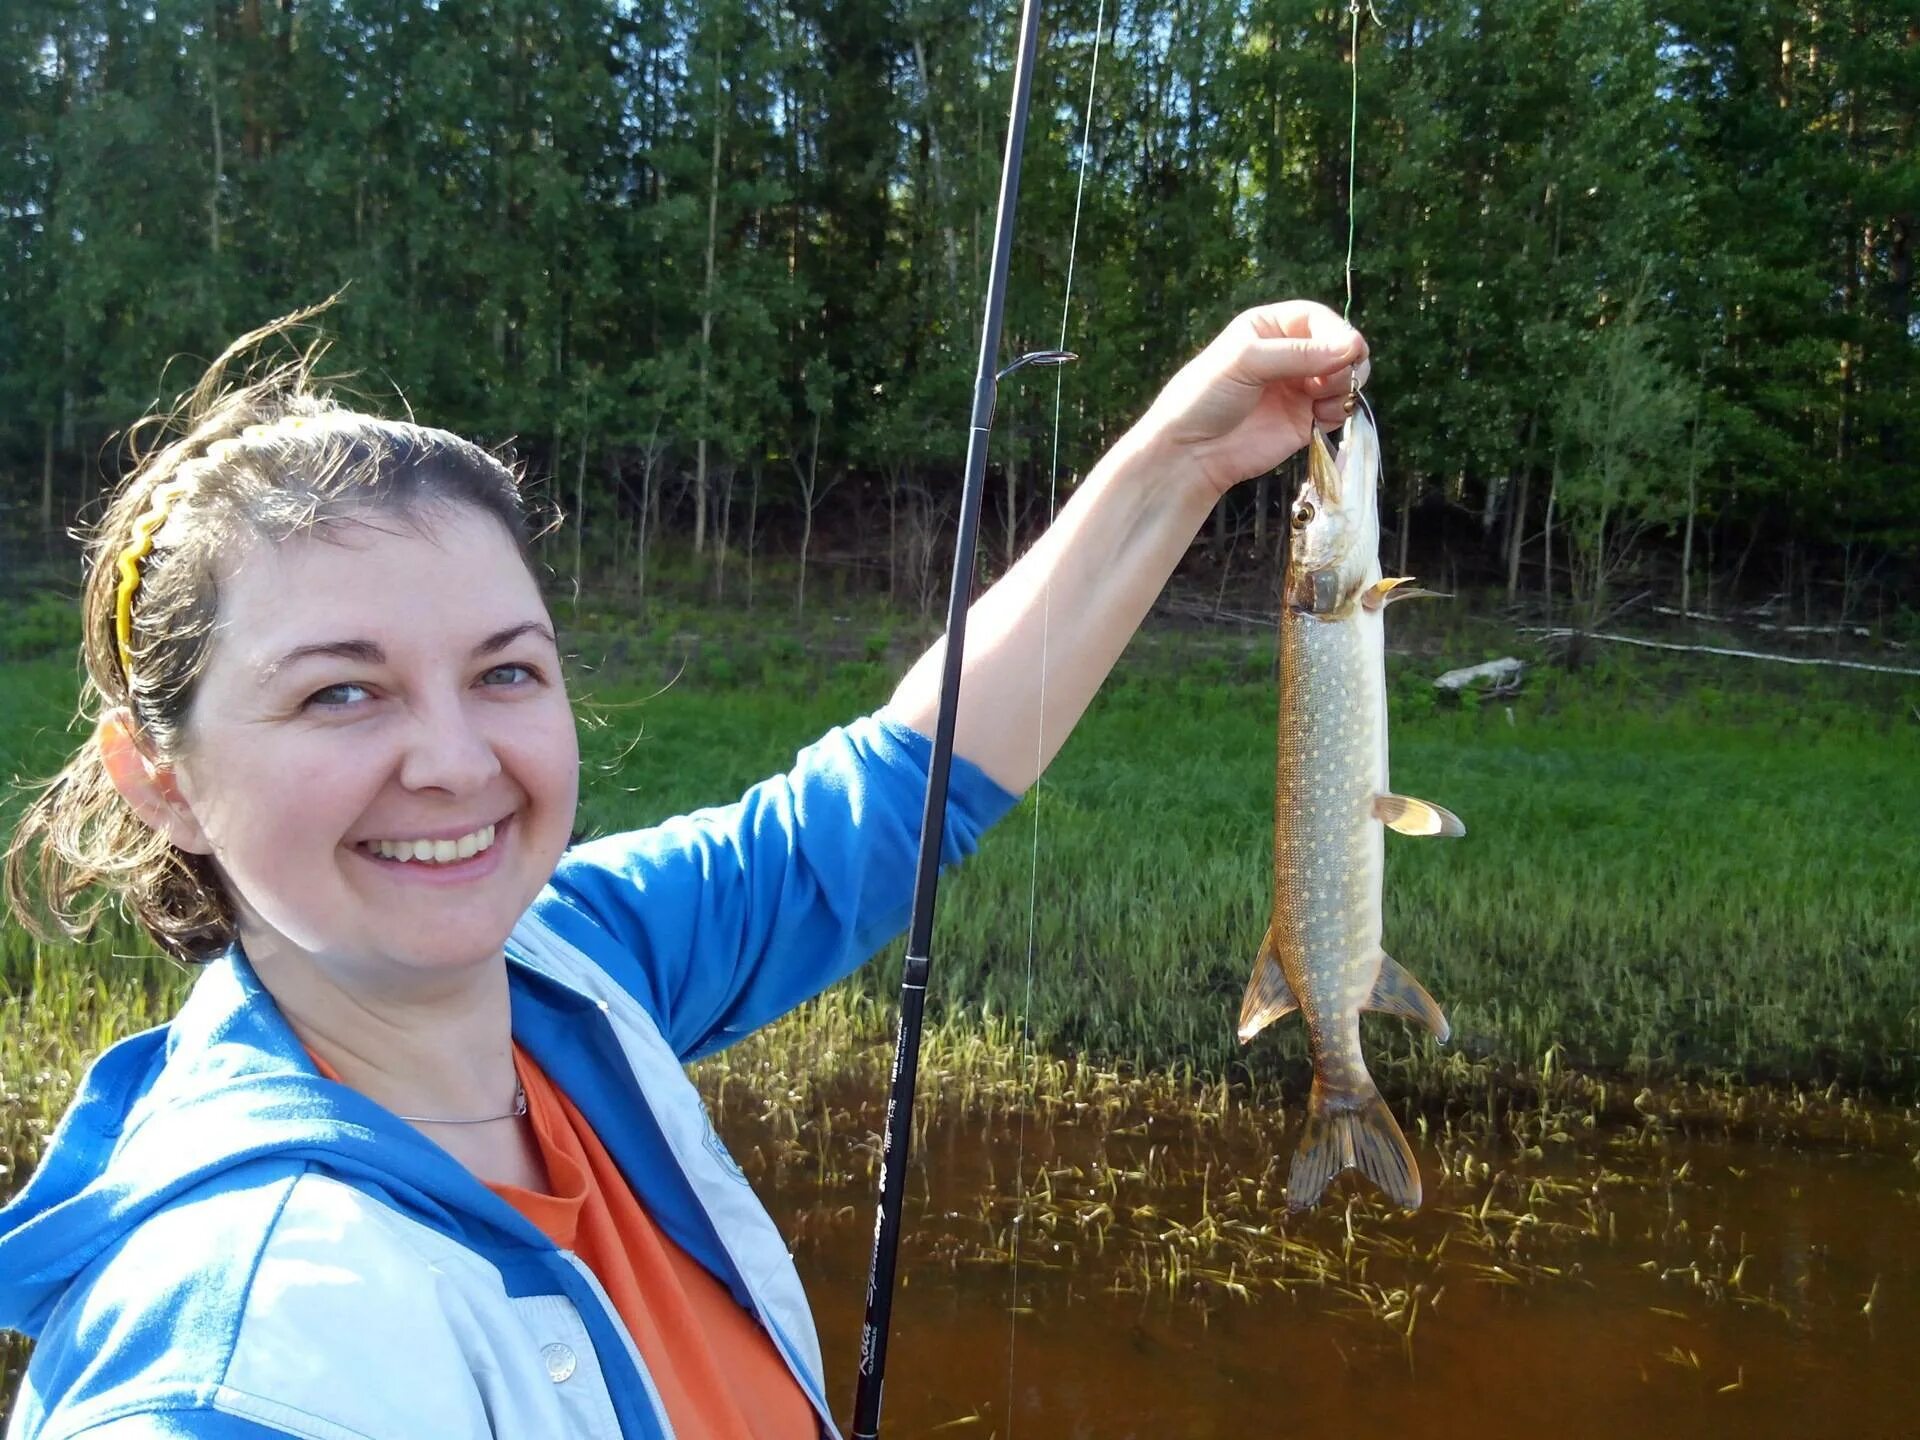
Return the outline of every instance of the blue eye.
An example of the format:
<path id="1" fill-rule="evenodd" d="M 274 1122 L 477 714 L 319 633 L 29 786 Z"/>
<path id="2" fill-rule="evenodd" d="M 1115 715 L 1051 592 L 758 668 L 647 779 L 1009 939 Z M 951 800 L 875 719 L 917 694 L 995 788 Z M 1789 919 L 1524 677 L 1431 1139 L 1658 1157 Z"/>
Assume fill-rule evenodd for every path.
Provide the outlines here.
<path id="1" fill-rule="evenodd" d="M 303 708 L 341 709 L 346 708 L 345 702 L 329 702 L 320 698 L 334 692 L 352 690 L 363 690 L 367 688 L 356 683 L 347 682 L 326 687 L 308 698 L 303 704 Z"/>
<path id="2" fill-rule="evenodd" d="M 496 667 L 486 673 L 492 675 L 507 671 L 518 671 L 523 673 L 531 680 L 536 681 L 540 678 L 538 674 L 532 667 L 517 663 L 511 663 Z"/>

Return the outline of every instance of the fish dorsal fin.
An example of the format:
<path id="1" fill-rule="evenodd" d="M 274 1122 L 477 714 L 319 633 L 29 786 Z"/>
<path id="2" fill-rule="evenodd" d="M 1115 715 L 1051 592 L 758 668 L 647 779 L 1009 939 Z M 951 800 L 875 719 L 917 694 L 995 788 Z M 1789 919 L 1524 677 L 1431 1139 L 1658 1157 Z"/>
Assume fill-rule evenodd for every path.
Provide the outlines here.
<path id="1" fill-rule="evenodd" d="M 1412 584 L 1412 577 L 1384 578 L 1368 588 L 1361 596 L 1361 602 L 1368 610 L 1379 610 L 1396 601 L 1413 598 L 1452 598 L 1451 594 L 1418 588 L 1406 589 L 1398 588 Z"/>
<path id="2" fill-rule="evenodd" d="M 1241 1043 L 1247 1043 L 1263 1028 L 1298 1008 L 1298 1002 L 1275 957 L 1271 928 L 1260 948 L 1244 997 L 1236 1034 Z"/>
<path id="3" fill-rule="evenodd" d="M 1372 807 L 1373 815 L 1399 834 L 1416 836 L 1439 836 L 1457 838 L 1466 834 L 1464 824 L 1454 814 L 1443 807 L 1414 798 L 1387 793 L 1375 796 Z"/>
<path id="4" fill-rule="evenodd" d="M 1379 974 L 1371 994 L 1361 1009 L 1397 1015 L 1423 1025 L 1442 1045 L 1450 1038 L 1450 1027 L 1439 1006 L 1417 980 L 1390 956 L 1382 954 Z"/>

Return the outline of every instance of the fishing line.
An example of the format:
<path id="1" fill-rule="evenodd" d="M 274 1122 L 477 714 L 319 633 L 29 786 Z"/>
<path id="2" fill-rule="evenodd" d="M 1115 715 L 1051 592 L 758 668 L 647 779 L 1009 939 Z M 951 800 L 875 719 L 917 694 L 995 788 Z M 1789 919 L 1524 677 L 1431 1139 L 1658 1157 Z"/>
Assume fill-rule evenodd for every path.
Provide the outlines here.
<path id="1" fill-rule="evenodd" d="M 1036 730 L 1036 772 L 1030 866 L 1028 931 L 1020 1046 L 1023 1094 L 1032 1088 L 1031 1000 L 1037 937 L 1037 884 L 1042 788 L 1038 773 L 1045 761 L 1044 710 L 1050 627 L 1051 578 L 1043 586 L 1039 709 Z M 1015 1419 L 1015 1359 L 1020 1308 L 1019 1277 L 1026 1202 L 1024 1179 L 1025 1106 L 1020 1107 L 1017 1127 L 1015 1210 L 1012 1227 L 1007 1384 L 1007 1436 L 1011 1440 Z M 1104 31 L 1104 0 L 1099 1 L 1083 122 L 1083 132 L 1057 349 L 1066 351 L 1072 286 L 1090 146 L 1090 133 L 1099 58 Z M 1048 530 L 1052 528 L 1057 513 L 1058 463 L 1064 381 L 1064 369 L 1056 369 L 1056 390 L 1049 465 Z"/>
<path id="2" fill-rule="evenodd" d="M 1342 318 L 1349 320 L 1353 298 L 1353 260 L 1356 226 L 1355 189 L 1357 146 L 1359 24 L 1362 11 L 1362 0 L 1349 0 L 1350 32 L 1350 65 L 1352 77 L 1350 120 L 1349 167 L 1349 228 L 1345 268 L 1346 300 Z M 1381 23 L 1377 12 L 1373 10 L 1371 0 L 1364 6 L 1376 25 Z"/>

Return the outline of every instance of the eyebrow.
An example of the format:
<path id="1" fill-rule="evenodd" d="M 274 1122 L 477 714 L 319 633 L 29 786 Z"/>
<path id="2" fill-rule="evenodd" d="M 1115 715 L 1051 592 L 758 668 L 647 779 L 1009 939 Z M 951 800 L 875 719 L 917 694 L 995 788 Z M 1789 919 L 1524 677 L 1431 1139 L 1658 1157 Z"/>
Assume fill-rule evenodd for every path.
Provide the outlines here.
<path id="1" fill-rule="evenodd" d="M 304 659 L 327 656 L 350 659 L 372 664 L 385 664 L 387 659 L 385 652 L 376 642 L 364 639 L 350 639 L 296 647 L 269 664 L 261 671 L 260 684 L 264 686 L 289 667 Z M 553 633 L 539 622 L 528 621 L 505 628 L 485 638 L 473 649 L 472 658 L 480 658 L 504 650 L 525 634 L 538 635 L 557 647 Z"/>

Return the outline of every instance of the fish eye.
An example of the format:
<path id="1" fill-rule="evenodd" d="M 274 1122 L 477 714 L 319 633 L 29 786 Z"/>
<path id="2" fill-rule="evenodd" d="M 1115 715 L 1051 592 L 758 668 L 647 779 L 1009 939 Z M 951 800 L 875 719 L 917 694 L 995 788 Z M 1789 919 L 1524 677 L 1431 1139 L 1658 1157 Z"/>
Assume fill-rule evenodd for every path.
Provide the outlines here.
<path id="1" fill-rule="evenodd" d="M 1295 508 L 1291 517 L 1293 527 L 1297 529 L 1303 528 L 1312 521 L 1316 513 L 1315 508 L 1311 502 L 1303 500 Z"/>

